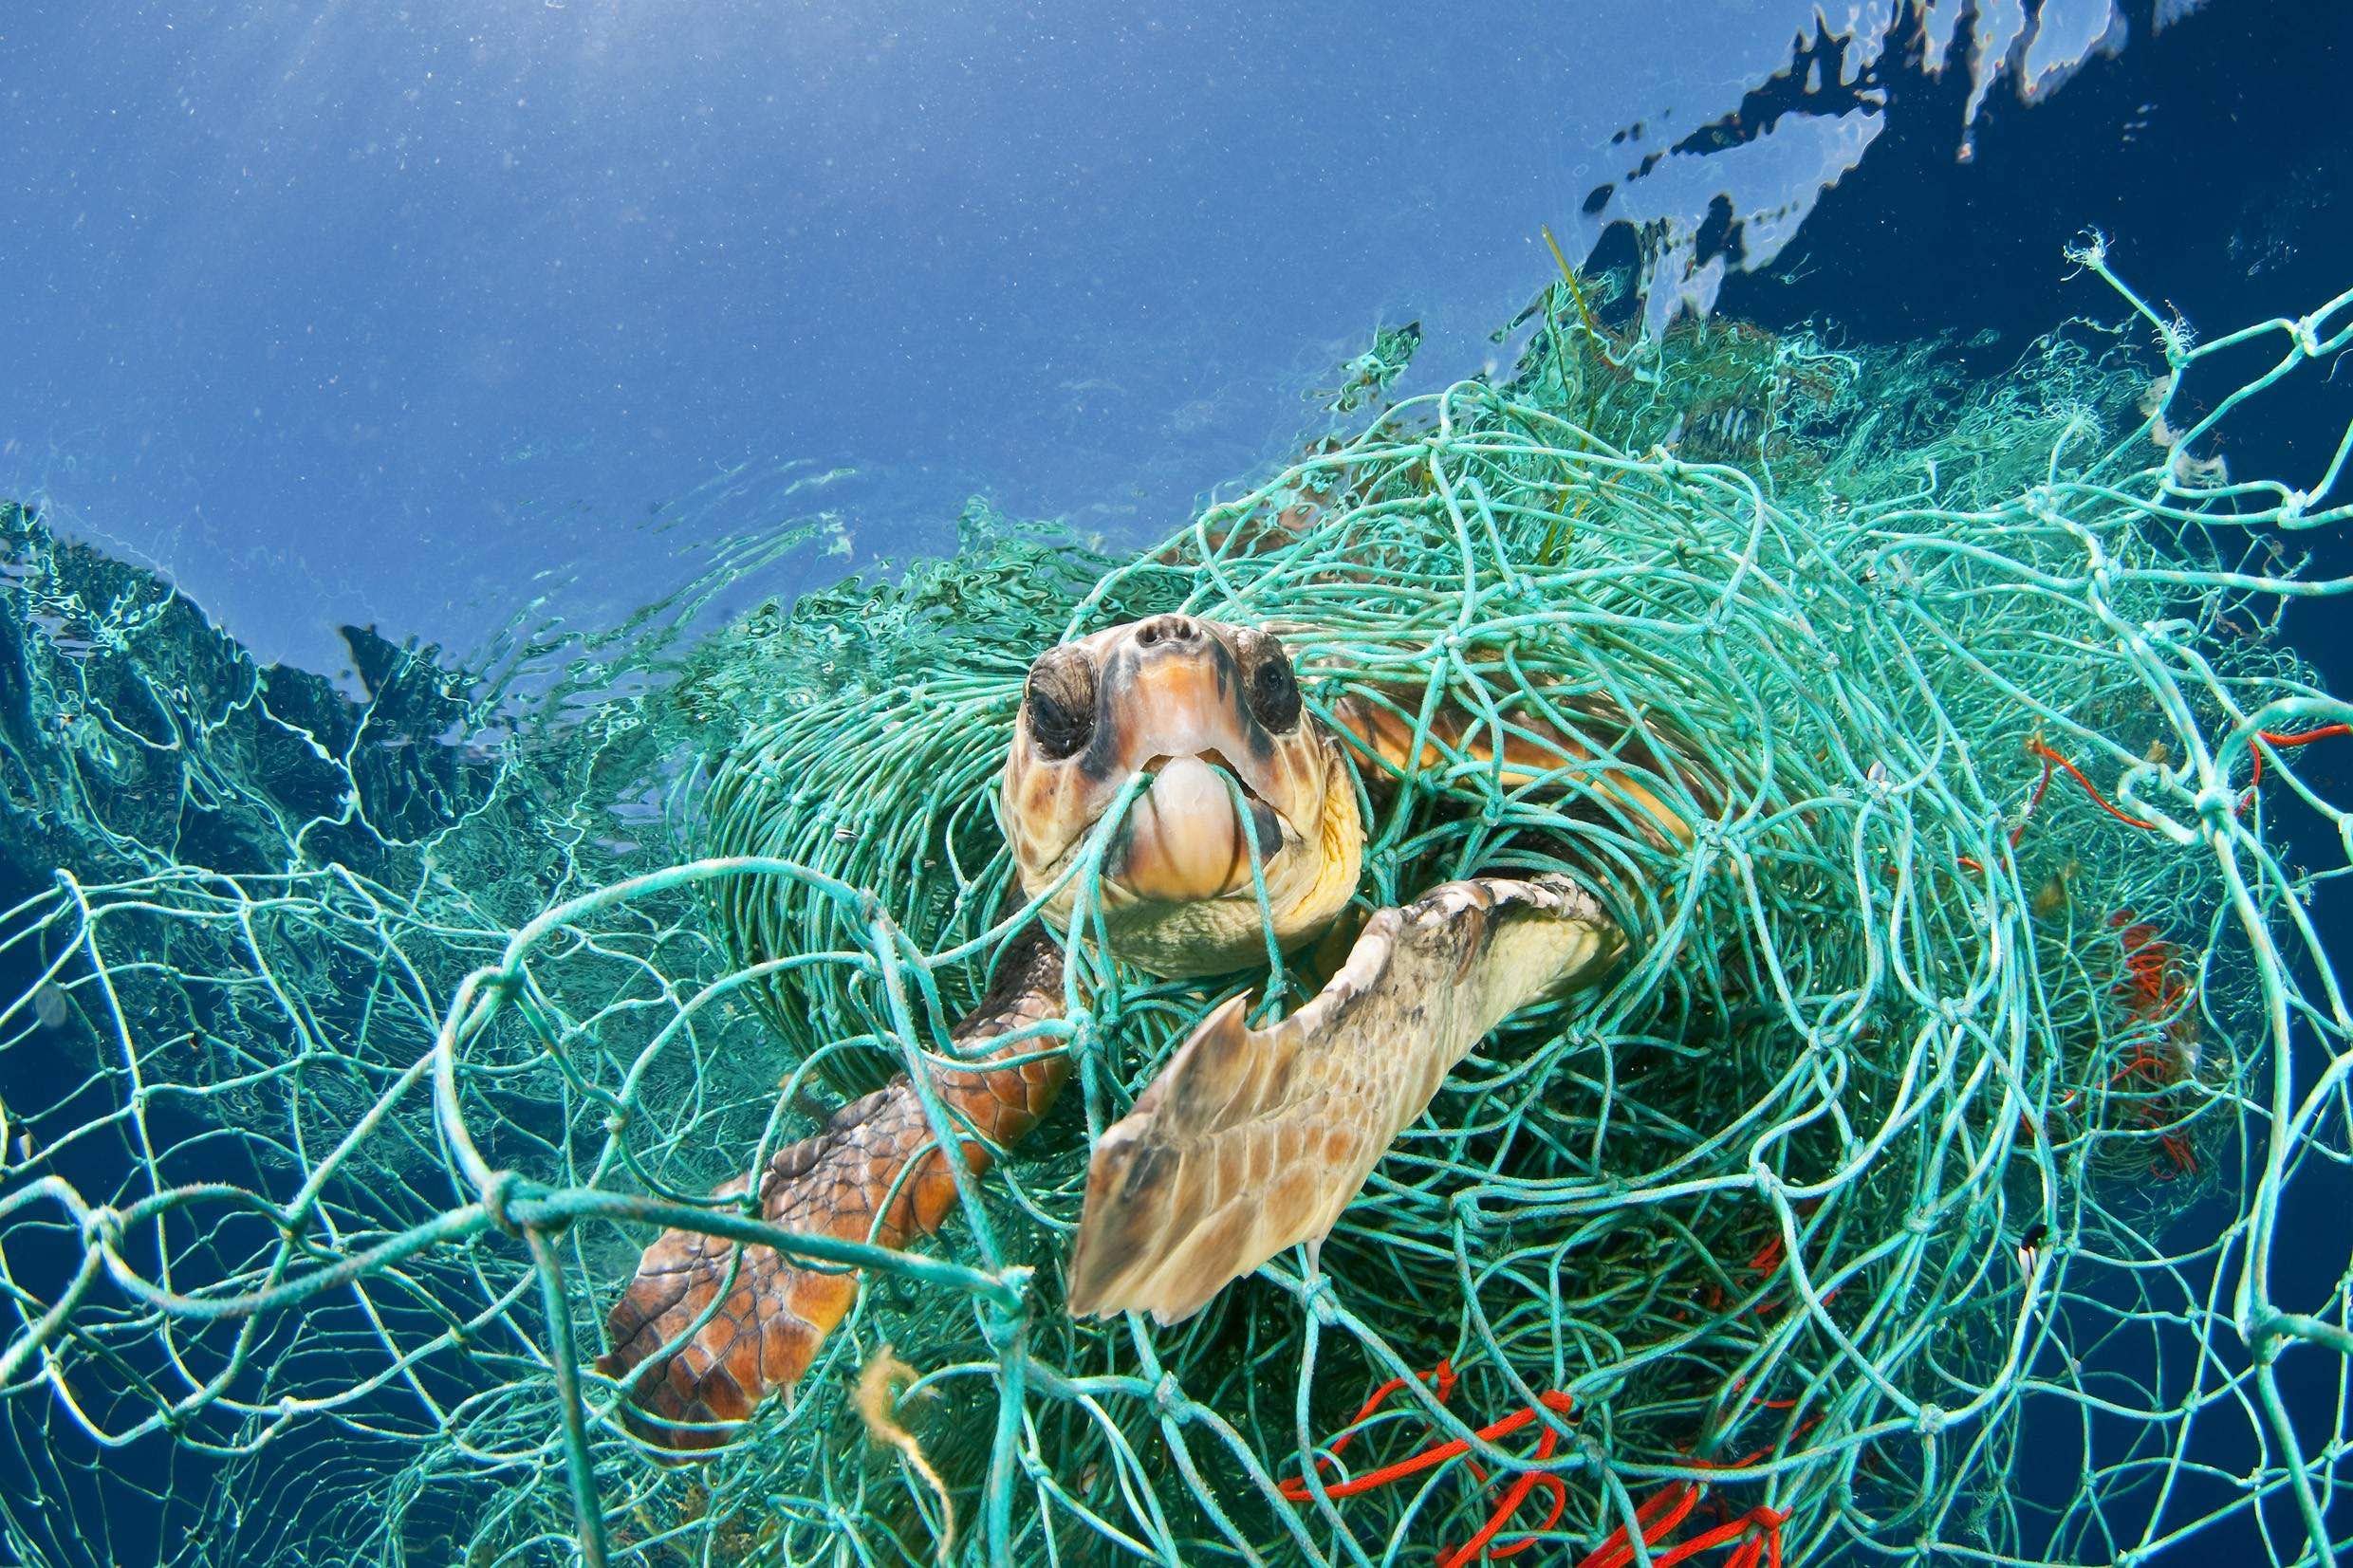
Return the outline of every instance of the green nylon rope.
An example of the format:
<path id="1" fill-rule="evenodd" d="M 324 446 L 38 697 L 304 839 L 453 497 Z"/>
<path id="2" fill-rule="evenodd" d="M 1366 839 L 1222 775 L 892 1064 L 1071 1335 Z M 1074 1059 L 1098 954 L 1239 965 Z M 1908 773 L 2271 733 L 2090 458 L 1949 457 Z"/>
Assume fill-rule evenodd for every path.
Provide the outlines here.
<path id="1" fill-rule="evenodd" d="M 2072 259 L 2119 291 L 2129 324 L 2054 336 L 1998 383 L 1966 383 L 1933 350 L 1865 353 L 1712 323 L 1646 342 L 1596 323 L 1603 281 L 1540 300 L 1516 370 L 1370 414 L 1132 560 L 977 515 L 962 554 L 602 658 L 555 638 L 472 690 L 393 650 L 358 708 L 253 665 L 160 586 L 8 515 L 9 614 L 25 699 L 5 722 L 13 854 L 64 869 L 0 926 L 25 987 L 0 1012 L 0 1417 L 31 1485 L 0 1495 L 0 1538 L 27 1562 L 106 1560 L 125 1499 L 167 1518 L 174 1562 L 929 1562 L 938 1549 L 930 1486 L 857 1424 L 858 1369 L 886 1342 L 919 1374 L 894 1409 L 953 1490 L 968 1562 L 1457 1562 L 1528 1540 L 1530 1560 L 1756 1568 L 1764 1561 L 2112 1562 L 2257 1539 L 2275 1563 L 2342 1561 L 2353 1439 L 2339 1400 L 2353 1347 L 2346 1285 L 2289 1268 L 2300 1194 L 2340 1192 L 2353 1134 L 2353 1043 L 2313 904 L 2353 829 L 2322 782 L 2352 714 L 2275 635 L 2282 605 L 2345 590 L 2286 559 L 2295 535 L 2335 526 L 2353 430 L 2308 486 L 2229 477 L 2211 455 L 2249 397 L 2292 395 L 2353 341 L 2353 298 L 2200 343 L 2119 283 L 2095 240 Z M 1386 702 L 1423 738 L 1446 704 L 1493 736 L 1532 721 L 1586 735 L 1595 758 L 1517 784 L 1473 745 L 1365 801 L 1367 909 L 1478 871 L 1565 871 L 1603 891 L 1636 944 L 1605 988 L 1523 1015 L 1462 1064 L 1306 1265 L 1286 1255 L 1182 1326 L 1071 1322 L 1058 1295 L 1091 1143 L 1214 1005 L 1269 977 L 1153 983 L 1102 955 L 1098 838 L 1081 868 L 1067 1012 L 1027 1042 L 1075 1063 L 1062 1108 L 984 1176 L 943 1236 L 908 1253 L 783 1233 L 712 1191 L 891 1073 L 951 1061 L 948 1031 L 1030 907 L 1014 895 L 994 785 L 1028 658 L 1059 638 L 1170 608 L 1288 629 L 1311 710 Z M 713 1461 L 666 1466 L 627 1432 L 596 1358 L 604 1311 L 657 1227 L 680 1225 L 865 1273 L 860 1303 L 795 1392 Z M 1593 712 L 1631 713 L 1696 756 L 1712 784 L 1657 776 Z M 1621 784 L 1649 787 L 1698 826 L 1688 849 L 1656 843 L 1617 805 Z"/>

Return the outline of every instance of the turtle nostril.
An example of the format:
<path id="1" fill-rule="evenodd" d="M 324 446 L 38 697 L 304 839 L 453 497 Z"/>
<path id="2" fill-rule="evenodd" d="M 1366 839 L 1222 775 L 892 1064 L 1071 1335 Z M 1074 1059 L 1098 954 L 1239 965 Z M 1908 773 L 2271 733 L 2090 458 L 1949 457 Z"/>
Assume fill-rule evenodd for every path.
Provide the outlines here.
<path id="1" fill-rule="evenodd" d="M 1136 636 L 1139 645 L 1148 647 L 1163 643 L 1178 646 L 1198 644 L 1204 638 L 1200 624 L 1189 617 L 1178 614 L 1169 614 L 1151 618 L 1139 627 Z"/>

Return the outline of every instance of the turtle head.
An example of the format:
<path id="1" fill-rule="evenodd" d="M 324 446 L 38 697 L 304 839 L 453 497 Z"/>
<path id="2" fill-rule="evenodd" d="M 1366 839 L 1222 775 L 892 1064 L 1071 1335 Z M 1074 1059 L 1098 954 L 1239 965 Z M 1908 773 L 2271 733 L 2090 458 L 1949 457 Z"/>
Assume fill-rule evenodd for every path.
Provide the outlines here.
<path id="1" fill-rule="evenodd" d="M 1363 831 L 1352 779 L 1330 734 L 1304 710 L 1289 655 L 1272 635 L 1173 613 L 1113 628 L 1047 650 L 1031 667 L 1003 783 L 1004 821 L 1026 892 L 1035 896 L 1086 853 L 1091 834 L 1134 776 L 1150 778 L 1105 845 L 1101 880 L 1103 925 L 1116 954 L 1152 972 L 1173 977 L 1242 968 L 1265 952 L 1262 923 L 1251 869 L 1254 834 L 1275 934 L 1286 948 L 1314 938 L 1340 913 L 1356 888 Z M 1046 906 L 1048 918 L 1066 931 L 1080 888 L 1074 877 Z"/>

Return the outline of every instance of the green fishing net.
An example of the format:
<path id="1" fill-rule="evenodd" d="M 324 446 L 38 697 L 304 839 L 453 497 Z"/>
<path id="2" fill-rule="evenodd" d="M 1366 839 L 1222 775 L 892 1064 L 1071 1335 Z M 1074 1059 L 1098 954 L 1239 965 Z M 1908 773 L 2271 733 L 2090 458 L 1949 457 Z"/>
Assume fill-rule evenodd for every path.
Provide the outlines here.
<path id="1" fill-rule="evenodd" d="M 469 671 L 354 633 L 358 692 L 253 663 L 170 590 L 8 511 L 0 733 L 8 857 L 30 887 L 0 931 L 11 981 L 0 1029 L 0 1418 L 20 1479 L 0 1491 L 0 1537 L 20 1561 L 519 1563 L 1319 1562 L 1944 1562 L 2332 1561 L 2353 1547 L 2344 1167 L 2353 1152 L 2353 1041 L 2315 909 L 2348 824 L 2320 782 L 2352 715 L 2281 638 L 2284 606 L 2345 589 L 2293 558 L 2297 536 L 2345 520 L 2330 500 L 2353 437 L 2303 488 L 2228 474 L 2217 442 L 2353 344 L 2353 298 L 2202 343 L 2125 291 L 2094 244 L 2075 259 L 2115 286 L 2117 325 L 2071 324 L 1997 378 L 1960 375 L 1952 344 L 1871 352 L 1717 322 L 1630 334 L 1605 279 L 1564 279 L 1523 317 L 1515 370 L 1361 414 L 1154 548 L 1120 559 L 973 507 L 957 555 L 764 605 L 690 636 L 693 607 L 826 538 L 820 524 L 748 541 L 701 589 L 599 640 L 523 622 Z M 1320 1251 L 1283 1256 L 1180 1327 L 1071 1321 L 1060 1298 L 1090 1146 L 1214 1004 L 1241 990 L 1296 1002 L 1299 975 L 1156 983 L 1076 943 L 1069 1014 L 1034 1042 L 1073 1061 L 1072 1087 L 937 1237 L 904 1253 L 787 1238 L 708 1195 L 856 1095 L 940 1055 L 1021 913 L 993 794 L 1028 661 L 1060 637 L 1171 608 L 1294 630 L 1306 699 L 1462 704 L 1492 733 L 1607 705 L 1689 736 L 1716 779 L 1691 846 L 1668 848 L 1587 807 L 1631 760 L 1528 782 L 1467 747 L 1383 797 L 1368 826 L 1367 908 L 1479 871 L 1564 869 L 1609 890 L 1634 952 L 1603 988 L 1518 1017 L 1454 1072 Z M 714 1458 L 667 1463 L 632 1433 L 596 1360 L 606 1308 L 661 1227 L 688 1226 L 866 1270 L 860 1302 L 795 1389 Z"/>

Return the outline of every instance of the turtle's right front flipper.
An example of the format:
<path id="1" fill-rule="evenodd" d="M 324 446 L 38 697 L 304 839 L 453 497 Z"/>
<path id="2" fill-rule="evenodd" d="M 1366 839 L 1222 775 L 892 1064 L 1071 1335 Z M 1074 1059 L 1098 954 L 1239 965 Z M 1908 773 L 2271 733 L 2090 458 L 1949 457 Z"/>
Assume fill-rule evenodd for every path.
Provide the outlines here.
<path id="1" fill-rule="evenodd" d="M 1484 878 L 1445 884 L 1410 905 L 1373 915 L 1340 972 L 1305 1006 L 1270 1028 L 1245 1025 L 1245 997 L 1231 1000 L 1200 1025 L 1123 1118 L 1096 1144 L 1069 1276 L 1068 1305 L 1081 1316 L 1148 1310 L 1164 1324 L 1190 1317 L 1225 1286 L 1296 1243 L 1321 1241 L 1399 1133 L 1424 1111 L 1451 1068 L 1510 1012 L 1544 996 L 1597 981 L 1624 951 L 1625 938 L 1590 893 L 1563 876 Z"/>
<path id="2" fill-rule="evenodd" d="M 611 1350 L 597 1365 L 615 1379 L 654 1359 L 632 1392 L 655 1440 L 678 1448 L 720 1446 L 769 1392 L 794 1384 L 856 1299 L 857 1272 L 809 1265 L 765 1246 L 742 1246 L 700 1232 L 673 1228 L 656 1239 L 607 1321 Z M 956 1202 L 956 1187 L 912 1083 L 903 1076 L 836 1113 L 824 1130 L 777 1153 L 761 1175 L 760 1213 L 781 1228 L 897 1247 L 937 1229 Z M 1014 1065 L 938 1072 L 933 1085 L 949 1111 L 999 1147 L 1022 1135 L 1044 1115 L 1068 1072 L 1065 1057 L 1049 1056 Z M 1033 931 L 1006 953 L 989 995 L 951 1032 L 955 1044 L 968 1048 L 1059 1014 L 1063 999 L 1061 950 Z M 1033 1037 L 1003 1045 L 995 1057 L 1035 1057 L 1042 1043 Z M 707 1323 L 686 1336 L 728 1282 L 732 1263 L 735 1268 L 727 1299 Z M 986 1145 L 967 1141 L 962 1150 L 971 1170 L 984 1169 L 990 1156 Z M 740 1176 L 713 1195 L 740 1195 L 746 1183 Z"/>

